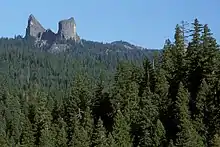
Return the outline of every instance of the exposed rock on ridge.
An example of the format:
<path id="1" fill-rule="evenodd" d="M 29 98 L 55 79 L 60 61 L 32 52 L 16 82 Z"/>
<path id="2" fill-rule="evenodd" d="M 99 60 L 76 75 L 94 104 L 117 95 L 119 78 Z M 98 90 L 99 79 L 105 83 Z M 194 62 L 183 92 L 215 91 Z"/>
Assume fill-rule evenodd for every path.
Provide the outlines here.
<path id="1" fill-rule="evenodd" d="M 72 17 L 69 19 L 61 20 L 58 25 L 59 27 L 58 34 L 57 34 L 59 39 L 61 40 L 63 39 L 67 40 L 68 39 L 72 39 L 76 38 L 76 26 L 75 21 L 73 17 Z"/>
<path id="2" fill-rule="evenodd" d="M 49 44 L 53 44 L 55 40 L 56 41 L 63 40 L 72 39 L 78 42 L 79 40 L 80 42 L 80 37 L 77 35 L 76 30 L 76 24 L 74 18 L 72 17 L 69 19 L 61 20 L 58 24 L 58 26 L 59 28 L 57 33 L 55 33 L 49 29 L 46 30 L 37 20 L 32 14 L 31 14 L 28 19 L 28 24 L 26 30 L 26 37 L 30 36 L 35 38 L 37 41 L 41 40 L 45 41 Z"/>
<path id="3" fill-rule="evenodd" d="M 43 27 L 37 20 L 33 15 L 30 15 L 28 19 L 28 25 L 26 29 L 26 36 L 31 36 L 37 39 L 41 39 L 42 34 L 46 31 Z"/>

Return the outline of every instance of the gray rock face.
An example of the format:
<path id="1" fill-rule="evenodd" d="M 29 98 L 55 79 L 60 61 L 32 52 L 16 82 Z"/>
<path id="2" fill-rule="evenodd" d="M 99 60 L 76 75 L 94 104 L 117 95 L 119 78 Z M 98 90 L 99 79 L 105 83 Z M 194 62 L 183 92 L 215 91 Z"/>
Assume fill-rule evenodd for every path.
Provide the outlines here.
<path id="1" fill-rule="evenodd" d="M 26 36 L 31 36 L 39 40 L 45 40 L 49 42 L 47 43 L 52 43 L 56 40 L 63 40 L 72 39 L 76 41 L 77 41 L 81 40 L 76 31 L 76 25 L 75 21 L 73 17 L 59 21 L 58 26 L 58 31 L 59 32 L 55 33 L 49 29 L 46 30 L 37 20 L 32 14 L 31 14 L 28 19 L 28 25 L 26 29 Z"/>
<path id="2" fill-rule="evenodd" d="M 52 44 L 56 39 L 56 34 L 52 31 L 49 29 L 44 32 L 43 33 L 41 39 L 41 40 L 45 40 L 50 44 Z"/>
<path id="3" fill-rule="evenodd" d="M 44 29 L 43 27 L 32 14 L 31 14 L 28 19 L 28 24 L 26 30 L 26 35 L 27 37 L 30 36 L 35 38 L 35 44 L 40 47 L 45 47 L 50 46 L 50 49 L 52 52 L 63 51 L 69 48 L 69 46 L 64 44 L 57 44 L 56 42 L 62 41 L 65 40 L 72 39 L 79 43 L 80 43 L 80 38 L 77 33 L 76 30 L 76 26 L 74 18 L 72 16 L 71 18 L 59 21 L 58 26 L 58 32 L 56 33 L 49 29 Z"/>
<path id="4" fill-rule="evenodd" d="M 31 36 L 37 39 L 41 39 L 42 34 L 46 31 L 45 30 L 43 27 L 37 20 L 33 15 L 30 15 L 28 19 L 28 25 L 26 29 L 26 36 Z"/>
<path id="5" fill-rule="evenodd" d="M 73 17 L 69 18 L 71 19 L 61 20 L 58 25 L 59 26 L 58 35 L 57 33 L 58 39 L 62 40 L 65 39 L 63 40 L 72 39 L 76 39 L 76 26 L 75 21 Z"/>

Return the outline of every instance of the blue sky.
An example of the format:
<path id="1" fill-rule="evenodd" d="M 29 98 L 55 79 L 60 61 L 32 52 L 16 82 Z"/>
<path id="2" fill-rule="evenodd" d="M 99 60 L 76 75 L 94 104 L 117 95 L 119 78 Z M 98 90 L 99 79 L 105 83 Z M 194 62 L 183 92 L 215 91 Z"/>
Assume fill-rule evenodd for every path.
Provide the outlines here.
<path id="1" fill-rule="evenodd" d="M 77 0 L 10 0 L 1 0 L 0 11 L 0 36 L 9 37 L 20 34 L 24 35 L 28 17 L 31 13 L 38 19 L 45 28 L 51 28 L 56 33 L 58 20 L 74 17 L 76 21 L 77 29 L 78 34 L 84 39 L 97 41 L 108 42 L 119 40 L 123 40 L 149 48 L 162 48 L 163 45 L 166 38 L 173 38 L 174 29 L 176 24 L 183 20 L 192 22 L 194 18 L 198 18 L 202 24 L 207 22 L 218 41 L 220 38 L 220 20 L 219 16 L 220 12 L 220 0 Z"/>

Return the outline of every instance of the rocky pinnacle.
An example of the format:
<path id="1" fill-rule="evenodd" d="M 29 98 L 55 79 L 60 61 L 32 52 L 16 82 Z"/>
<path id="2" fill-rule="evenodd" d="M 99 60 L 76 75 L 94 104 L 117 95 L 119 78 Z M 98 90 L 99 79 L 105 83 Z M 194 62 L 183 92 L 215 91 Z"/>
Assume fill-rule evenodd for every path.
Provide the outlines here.
<path id="1" fill-rule="evenodd" d="M 46 31 L 43 27 L 32 14 L 31 14 L 28 19 L 28 25 L 26 29 L 26 36 L 31 36 L 38 39 L 41 39 L 41 37 L 43 33 L 44 32 Z"/>
<path id="2" fill-rule="evenodd" d="M 57 34 L 59 39 L 69 39 L 73 38 L 72 39 L 76 38 L 76 26 L 75 21 L 73 17 L 72 17 L 69 19 L 61 20 L 58 25 L 59 29 Z"/>
<path id="3" fill-rule="evenodd" d="M 73 17 L 59 21 L 58 26 L 58 32 L 56 33 L 53 32 L 49 29 L 44 29 L 43 27 L 35 17 L 31 14 L 28 19 L 28 25 L 26 29 L 26 36 L 30 36 L 33 37 L 38 40 L 44 40 L 51 44 L 52 43 L 56 40 L 63 40 L 72 39 L 76 41 L 79 41 L 80 39 L 78 35 L 77 34 L 76 29 L 76 25 L 75 21 Z"/>

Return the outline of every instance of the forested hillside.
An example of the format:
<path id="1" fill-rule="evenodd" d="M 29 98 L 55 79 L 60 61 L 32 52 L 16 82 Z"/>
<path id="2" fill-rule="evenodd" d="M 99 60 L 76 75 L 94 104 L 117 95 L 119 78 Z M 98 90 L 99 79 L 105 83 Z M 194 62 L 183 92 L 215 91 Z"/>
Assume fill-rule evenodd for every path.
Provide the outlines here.
<path id="1" fill-rule="evenodd" d="M 189 37 L 185 34 L 186 30 L 178 24 L 175 29 L 174 42 L 166 40 L 163 50 L 159 51 L 153 50 L 143 50 L 130 45 L 124 42 L 116 42 L 107 44 L 83 40 L 80 45 L 70 41 L 64 43 L 72 45 L 67 51 L 54 54 L 34 46 L 33 40 L 18 36 L 12 39 L 4 38 L 0 39 L 0 137 L 0 147 L 7 147 L 15 146 L 22 147 L 30 147 L 34 146 L 45 147 L 133 147 L 172 147 L 176 146 L 183 147 L 203 147 L 207 146 L 216 147 L 220 146 L 220 54 L 219 47 L 208 26 L 201 24 L 196 18 L 191 27 Z"/>

